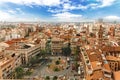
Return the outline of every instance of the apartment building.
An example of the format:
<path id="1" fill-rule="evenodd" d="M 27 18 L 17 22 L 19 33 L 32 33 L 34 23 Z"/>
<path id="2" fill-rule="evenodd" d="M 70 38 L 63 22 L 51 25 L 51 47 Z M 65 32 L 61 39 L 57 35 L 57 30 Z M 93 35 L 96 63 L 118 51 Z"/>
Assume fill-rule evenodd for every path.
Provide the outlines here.
<path id="1" fill-rule="evenodd" d="M 40 44 L 31 43 L 27 43 L 23 41 L 24 42 L 21 42 L 21 38 L 20 40 L 14 41 L 14 43 L 9 47 L 5 49 L 5 53 L 8 54 L 15 55 L 13 54 L 19 55 L 20 55 L 20 56 L 22 59 L 21 58 L 22 64 L 27 64 L 30 60 L 30 59 L 39 53 L 40 53 L 40 48 L 41 48 Z M 11 43 L 12 41 L 8 42 L 6 43 Z"/>
<path id="2" fill-rule="evenodd" d="M 54 56 L 55 55 L 62 53 L 63 41 L 63 39 L 59 38 L 53 37 L 51 41 L 51 50 Z"/>
<path id="3" fill-rule="evenodd" d="M 14 64 L 15 60 L 16 59 L 6 56 L 4 56 L 3 53 L 0 53 L 0 79 L 10 79 L 12 74 L 11 75 L 12 72 L 15 68 Z"/>

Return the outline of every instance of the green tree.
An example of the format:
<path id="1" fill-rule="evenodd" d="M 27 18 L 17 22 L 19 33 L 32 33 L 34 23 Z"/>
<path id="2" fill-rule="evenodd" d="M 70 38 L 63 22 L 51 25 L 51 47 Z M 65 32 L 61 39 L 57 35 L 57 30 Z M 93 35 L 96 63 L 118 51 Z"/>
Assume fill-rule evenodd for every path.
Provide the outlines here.
<path id="1" fill-rule="evenodd" d="M 54 63 L 57 65 L 61 64 L 60 63 L 60 61 L 58 60 Z"/>
<path id="2" fill-rule="evenodd" d="M 76 62 L 79 58 L 80 49 L 78 45 L 75 50 L 75 53 L 74 55 Z"/>
<path id="3" fill-rule="evenodd" d="M 29 69 L 27 72 L 26 70 L 26 75 L 31 75 L 32 73 Z"/>
<path id="4" fill-rule="evenodd" d="M 54 75 L 53 80 L 57 80 L 58 78 L 59 77 L 55 76 Z"/>
<path id="5" fill-rule="evenodd" d="M 58 71 L 59 71 L 61 70 L 57 67 L 56 66 L 53 70 L 57 72 Z"/>
<path id="6" fill-rule="evenodd" d="M 37 59 L 35 55 L 34 58 L 33 56 L 30 60 L 30 63 L 33 64 L 37 62 Z"/>
<path id="7" fill-rule="evenodd" d="M 51 37 L 47 40 L 46 45 L 46 52 L 49 54 L 51 54 Z"/>
<path id="8" fill-rule="evenodd" d="M 69 42 L 67 46 L 62 48 L 62 52 L 65 56 L 69 56 L 71 53 L 70 43 Z"/>
<path id="9" fill-rule="evenodd" d="M 22 67 L 18 67 L 15 69 L 16 77 L 17 79 L 21 79 L 24 75 L 24 71 Z"/>
<path id="10" fill-rule="evenodd" d="M 41 55 L 44 57 L 48 56 L 47 55 L 47 51 L 45 50 L 41 50 Z"/>
<path id="11" fill-rule="evenodd" d="M 50 80 L 50 77 L 48 76 L 46 76 L 45 80 Z"/>

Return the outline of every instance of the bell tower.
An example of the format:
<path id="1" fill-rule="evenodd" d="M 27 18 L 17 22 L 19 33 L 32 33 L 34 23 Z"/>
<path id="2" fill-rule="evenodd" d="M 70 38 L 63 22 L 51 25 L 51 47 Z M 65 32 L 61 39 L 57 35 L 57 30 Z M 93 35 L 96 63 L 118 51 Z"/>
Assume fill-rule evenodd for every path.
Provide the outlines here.
<path id="1" fill-rule="evenodd" d="M 98 34 L 98 43 L 100 47 L 102 47 L 103 35 L 103 28 L 101 24 L 100 27 Z"/>

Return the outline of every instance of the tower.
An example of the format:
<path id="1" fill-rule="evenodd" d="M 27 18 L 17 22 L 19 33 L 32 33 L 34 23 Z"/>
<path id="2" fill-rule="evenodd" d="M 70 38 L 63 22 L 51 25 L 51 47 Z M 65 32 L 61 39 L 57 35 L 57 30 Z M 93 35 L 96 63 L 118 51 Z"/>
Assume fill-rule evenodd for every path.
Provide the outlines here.
<path id="1" fill-rule="evenodd" d="M 100 27 L 98 34 L 98 43 L 101 48 L 102 45 L 102 43 L 103 39 L 102 41 L 103 37 L 103 28 L 101 24 Z"/>

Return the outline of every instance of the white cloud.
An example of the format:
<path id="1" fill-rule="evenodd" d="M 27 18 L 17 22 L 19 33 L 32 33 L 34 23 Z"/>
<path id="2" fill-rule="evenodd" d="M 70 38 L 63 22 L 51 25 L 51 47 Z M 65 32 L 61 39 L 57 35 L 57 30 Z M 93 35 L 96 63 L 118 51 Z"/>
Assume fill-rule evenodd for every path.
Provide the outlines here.
<path id="1" fill-rule="evenodd" d="M 82 17 L 82 15 L 73 14 L 68 12 L 63 12 L 65 13 L 60 13 L 53 15 L 56 17 L 63 17 L 61 18 L 67 17 L 71 18 L 72 17 Z"/>
<path id="2" fill-rule="evenodd" d="M 65 2 L 69 0 L 64 0 L 66 1 L 62 0 L 64 1 L 58 0 L 0 0 L 0 4 L 1 3 L 9 2 L 22 5 L 35 5 L 48 6 L 56 6 L 62 4 L 62 2 Z"/>
<path id="3" fill-rule="evenodd" d="M 115 20 L 120 20 L 120 17 L 116 16 L 114 16 L 110 15 L 112 16 L 107 16 L 103 19 L 112 21 Z"/>
<path id="4" fill-rule="evenodd" d="M 57 8 L 60 7 L 60 10 L 58 11 L 56 11 L 56 9 L 51 10 L 53 9 L 47 11 L 52 12 L 66 12 L 67 11 L 81 9 L 82 10 L 90 8 L 96 9 L 94 8 L 100 8 L 112 5 L 114 2 L 115 1 L 117 0 L 95 0 L 99 3 L 90 3 L 86 5 L 82 5 L 81 2 L 85 1 L 85 0 L 80 1 L 79 4 L 74 4 L 74 1 L 68 0 L 0 0 L 0 4 L 1 3 L 9 2 L 22 5 L 30 6 L 29 7 L 33 8 L 32 4 L 33 5 L 46 6 L 52 7 L 53 6 L 57 6 Z M 87 2 L 91 1 L 90 0 L 86 0 L 86 3 Z M 63 6 L 60 6 L 61 5 Z"/>
<path id="5" fill-rule="evenodd" d="M 20 14 L 24 15 L 25 13 L 20 9 L 22 8 L 16 8 L 16 11 Z"/>
<path id="6" fill-rule="evenodd" d="M 98 2 L 97 5 L 90 6 L 93 8 L 101 8 L 113 5 L 116 0 L 95 0 Z"/>
<path id="7" fill-rule="evenodd" d="M 82 20 L 82 15 L 78 14 L 74 14 L 67 12 L 62 12 L 64 13 L 59 13 L 52 15 L 54 18 L 55 19 L 58 21 L 63 21 L 67 22 L 71 21 L 75 21 L 75 22 L 80 20 L 81 18 Z"/>
<path id="8" fill-rule="evenodd" d="M 0 12 L 0 20 L 8 20 L 12 18 L 13 16 L 8 13 L 1 11 Z"/>
<path id="9" fill-rule="evenodd" d="M 17 12 L 14 10 L 8 10 L 6 11 L 12 14 L 15 14 Z"/>
<path id="10" fill-rule="evenodd" d="M 110 6 L 113 4 L 115 4 L 113 3 L 117 0 L 96 0 L 97 3 L 90 3 L 86 5 L 82 5 L 81 2 L 78 4 L 74 4 L 74 2 L 69 1 L 65 3 L 63 3 L 61 8 L 52 9 L 48 9 L 49 12 L 56 13 L 64 12 L 74 10 L 84 10 L 89 8 L 92 9 L 101 8 L 105 7 Z M 83 1 L 84 1 L 85 0 L 83 0 Z M 88 1 L 89 0 L 87 0 L 87 1 Z"/>
<path id="11" fill-rule="evenodd" d="M 12 21 L 10 22 L 15 21 L 39 21 L 41 19 L 37 18 L 33 17 L 34 16 L 27 14 L 27 16 L 23 15 L 18 14 L 18 15 L 14 12 L 16 11 L 10 10 L 8 12 L 2 11 L 0 9 L 0 21 Z M 30 16 L 29 18 L 28 15 Z"/>
<path id="12" fill-rule="evenodd" d="M 75 6 L 76 5 L 72 5 L 68 3 L 64 4 L 63 5 L 63 9 L 67 10 L 71 10 L 80 9 L 87 9 L 88 7 L 89 6 L 84 6 L 80 4 Z"/>
<path id="13" fill-rule="evenodd" d="M 104 7 L 112 5 L 115 1 L 116 0 L 101 0 L 102 5 L 98 6 L 100 7 Z"/>
<path id="14" fill-rule="evenodd" d="M 78 9 L 83 10 L 84 10 L 88 8 L 89 6 L 90 5 L 84 6 L 80 4 L 78 5 L 73 5 L 69 2 L 67 3 L 62 4 L 62 6 L 63 7 L 54 9 L 50 8 L 48 10 L 49 12 L 56 13 L 65 12 L 73 10 L 80 10 Z"/>

